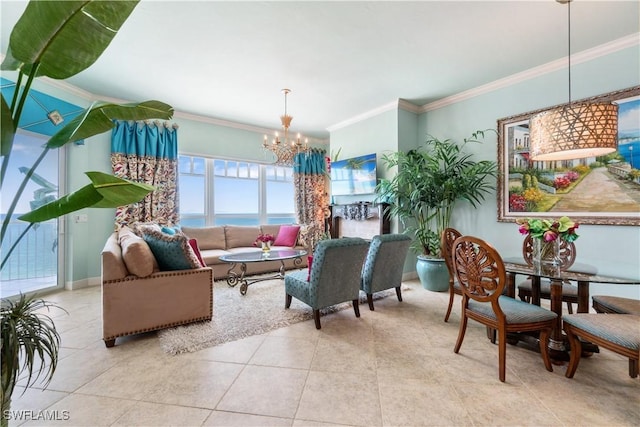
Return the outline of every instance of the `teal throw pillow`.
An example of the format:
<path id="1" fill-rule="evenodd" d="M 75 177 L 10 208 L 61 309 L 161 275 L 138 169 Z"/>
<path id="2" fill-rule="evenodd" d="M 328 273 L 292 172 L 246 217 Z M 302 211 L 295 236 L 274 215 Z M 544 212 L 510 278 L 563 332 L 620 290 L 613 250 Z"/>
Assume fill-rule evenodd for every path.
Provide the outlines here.
<path id="1" fill-rule="evenodd" d="M 187 236 L 177 230 L 173 235 L 165 233 L 155 227 L 142 226 L 138 229 L 142 232 L 142 238 L 146 241 L 158 263 L 158 265 L 161 271 L 168 271 L 200 268 L 201 264 L 189 244 Z"/>
<path id="2" fill-rule="evenodd" d="M 175 235 L 177 230 L 176 228 L 164 226 L 161 229 L 162 232 L 171 235 Z"/>

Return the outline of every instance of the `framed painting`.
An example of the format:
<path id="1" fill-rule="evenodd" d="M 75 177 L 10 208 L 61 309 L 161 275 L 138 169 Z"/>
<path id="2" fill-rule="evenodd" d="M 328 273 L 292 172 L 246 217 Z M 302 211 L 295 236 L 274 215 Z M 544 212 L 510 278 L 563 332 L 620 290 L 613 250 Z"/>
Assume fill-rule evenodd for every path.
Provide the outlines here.
<path id="1" fill-rule="evenodd" d="M 640 225 L 640 85 L 631 88 L 573 102 L 613 102 L 618 104 L 618 151 L 602 157 L 555 161 L 532 161 L 529 157 L 529 119 L 539 113 L 562 105 L 555 106 L 501 119 L 497 121 L 498 135 L 498 221 L 511 222 L 521 217 L 557 217 L 566 215 L 583 224 Z"/>

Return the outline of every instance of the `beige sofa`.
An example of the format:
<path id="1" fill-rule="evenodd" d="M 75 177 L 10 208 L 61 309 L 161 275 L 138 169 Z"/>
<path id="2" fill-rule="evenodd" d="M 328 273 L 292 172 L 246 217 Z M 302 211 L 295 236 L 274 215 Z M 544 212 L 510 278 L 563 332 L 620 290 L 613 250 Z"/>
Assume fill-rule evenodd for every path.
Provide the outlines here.
<path id="1" fill-rule="evenodd" d="M 157 263 L 146 277 L 136 276 L 130 272 L 124 259 L 118 233 L 113 233 L 108 239 L 101 255 L 103 322 L 103 339 L 107 347 L 113 347 L 117 337 L 161 329 L 198 321 L 211 320 L 213 312 L 213 269 L 206 267 L 172 271 L 157 271 Z M 134 266 L 129 263 L 129 268 L 135 270 Z"/>
<path id="2" fill-rule="evenodd" d="M 220 256 L 228 254 L 239 253 L 260 250 L 253 245 L 259 234 L 270 234 L 277 237 L 281 225 L 241 226 L 228 226 L 200 227 L 181 227 L 182 232 L 190 238 L 196 239 L 204 262 L 209 267 L 213 269 L 216 280 L 227 277 L 231 264 L 220 261 Z M 278 271 L 281 266 L 281 261 L 246 263 L 246 274 L 255 274 Z M 286 269 L 300 268 L 307 267 L 307 256 L 301 258 L 302 263 L 295 265 L 293 259 L 285 260 L 284 264 Z M 272 246 L 272 250 L 283 249 L 305 249 L 300 234 L 294 246 Z M 301 234 L 305 233 L 303 228 Z"/>

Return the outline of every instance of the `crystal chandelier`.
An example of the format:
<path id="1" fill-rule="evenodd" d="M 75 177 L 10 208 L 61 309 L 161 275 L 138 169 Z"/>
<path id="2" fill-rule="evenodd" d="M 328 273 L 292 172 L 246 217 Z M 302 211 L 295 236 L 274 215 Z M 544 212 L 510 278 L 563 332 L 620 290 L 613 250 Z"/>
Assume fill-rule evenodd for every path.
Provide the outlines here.
<path id="1" fill-rule="evenodd" d="M 541 161 L 567 160 L 600 156 L 616 151 L 617 145 L 618 105 L 611 103 L 592 103 L 588 102 L 571 104 L 571 17 L 570 8 L 571 0 L 555 0 L 560 4 L 568 3 L 568 72 L 569 102 L 563 106 L 542 112 L 532 117 L 530 121 L 530 152 L 532 160 Z"/>
<path id="2" fill-rule="evenodd" d="M 294 164 L 294 158 L 297 153 L 308 152 L 308 140 L 306 137 L 303 143 L 299 132 L 295 139 L 289 139 L 289 128 L 293 117 L 287 114 L 287 95 L 292 91 L 286 88 L 282 90 L 285 98 L 284 103 L 284 115 L 280 116 L 282 127 L 285 132 L 281 140 L 279 133 L 275 131 L 275 137 L 269 142 L 267 135 L 264 135 L 263 144 L 264 149 L 275 154 L 276 158 L 275 163 L 277 165 L 290 166 Z"/>

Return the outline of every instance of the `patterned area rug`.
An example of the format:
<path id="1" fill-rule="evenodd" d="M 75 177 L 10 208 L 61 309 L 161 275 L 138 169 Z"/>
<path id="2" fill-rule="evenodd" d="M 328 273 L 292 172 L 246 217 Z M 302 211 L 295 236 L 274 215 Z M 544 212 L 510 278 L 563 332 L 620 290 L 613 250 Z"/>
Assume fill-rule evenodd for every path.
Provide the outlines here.
<path id="1" fill-rule="evenodd" d="M 238 286 L 231 288 L 223 281 L 215 281 L 214 286 L 214 304 L 212 321 L 197 323 L 158 331 L 161 348 L 170 355 L 196 351 L 228 342 L 263 333 L 313 318 L 312 308 L 294 298 L 289 309 L 284 308 L 285 301 L 284 280 L 274 279 L 254 284 L 249 287 L 245 296 L 240 295 Z M 322 315 L 346 309 L 352 309 L 351 302 L 341 304 L 321 310 Z M 396 294 L 394 289 L 374 294 L 374 299 L 379 299 Z M 360 310 L 368 309 L 365 294 L 360 292 Z M 403 291 L 411 288 L 403 286 Z"/>

